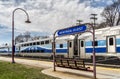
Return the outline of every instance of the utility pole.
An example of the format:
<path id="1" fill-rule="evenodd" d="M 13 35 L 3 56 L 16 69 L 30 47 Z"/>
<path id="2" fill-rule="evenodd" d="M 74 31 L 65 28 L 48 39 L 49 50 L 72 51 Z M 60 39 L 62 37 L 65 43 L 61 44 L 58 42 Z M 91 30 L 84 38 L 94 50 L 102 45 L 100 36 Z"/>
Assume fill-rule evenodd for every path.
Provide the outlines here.
<path id="1" fill-rule="evenodd" d="M 77 20 L 78 24 L 77 22 L 76 25 L 80 25 L 82 23 L 80 22 L 84 22 L 81 20 Z"/>
<path id="2" fill-rule="evenodd" d="M 93 16 L 89 19 L 93 19 L 93 21 L 94 21 L 92 25 L 93 27 L 93 71 L 94 79 L 96 79 L 96 58 L 95 55 L 96 57 L 95 52 L 95 27 L 96 23 L 95 23 L 97 19 L 97 17 L 96 19 L 97 14 L 90 14 Z"/>
<path id="3" fill-rule="evenodd" d="M 89 19 L 93 19 L 94 23 L 93 21 L 93 25 L 95 28 L 97 17 L 96 19 L 97 14 L 91 14 L 92 17 Z"/>

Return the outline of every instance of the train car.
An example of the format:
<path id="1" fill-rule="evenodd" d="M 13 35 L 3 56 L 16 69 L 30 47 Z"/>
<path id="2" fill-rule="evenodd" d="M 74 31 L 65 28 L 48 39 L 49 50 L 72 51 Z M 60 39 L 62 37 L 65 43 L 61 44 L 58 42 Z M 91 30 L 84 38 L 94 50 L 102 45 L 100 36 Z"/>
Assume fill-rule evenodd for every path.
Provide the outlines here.
<path id="1" fill-rule="evenodd" d="M 120 26 L 116 26 L 112 27 L 109 27 L 101 29 L 96 30 L 95 33 L 95 43 L 94 41 L 95 46 L 95 50 L 96 56 L 118 56 L 119 58 L 120 54 Z M 78 51 L 80 58 L 91 58 L 93 51 L 93 45 L 92 34 L 88 33 L 83 33 L 83 34 L 79 36 L 78 40 L 79 44 L 78 47 Z"/>
<path id="2" fill-rule="evenodd" d="M 10 55 L 12 50 L 11 46 L 1 46 L 0 49 L 0 55 Z"/>
<path id="3" fill-rule="evenodd" d="M 52 49 L 52 45 L 53 39 L 51 38 L 46 38 L 38 40 L 37 40 L 25 42 L 16 44 L 16 48 L 19 52 L 17 53 L 22 56 L 27 56 L 42 57 L 52 57 L 53 55 Z M 67 45 L 68 41 L 67 43 L 68 38 L 57 38 L 56 43 L 56 55 L 59 56 L 67 57 L 68 55 L 68 43 Z"/>
<path id="4" fill-rule="evenodd" d="M 92 57 L 93 53 L 93 43 L 92 34 L 87 32 L 80 34 L 72 35 L 61 37 L 56 38 L 56 56 L 60 56 L 72 58 L 76 57 L 80 58 L 89 59 Z M 116 26 L 112 27 L 109 27 L 95 30 L 95 43 L 94 41 L 95 46 L 95 50 L 96 56 L 120 56 L 120 26 Z M 16 55 L 24 56 L 47 57 L 51 57 L 53 56 L 52 47 L 53 38 L 45 38 L 43 39 L 42 39 L 31 41 L 19 43 L 15 45 L 15 51 Z M 4 47 L 0 47 L 0 53 L 11 53 L 11 46 L 5 46 L 7 47 L 2 46 Z"/>

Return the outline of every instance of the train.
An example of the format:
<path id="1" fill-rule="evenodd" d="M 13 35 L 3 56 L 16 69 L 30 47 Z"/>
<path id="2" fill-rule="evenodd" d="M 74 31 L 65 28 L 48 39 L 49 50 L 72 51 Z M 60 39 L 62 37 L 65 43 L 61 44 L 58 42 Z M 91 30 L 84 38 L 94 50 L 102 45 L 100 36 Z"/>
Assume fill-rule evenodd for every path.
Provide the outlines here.
<path id="1" fill-rule="evenodd" d="M 84 33 L 72 35 L 68 35 L 63 37 L 60 37 L 56 38 L 56 56 L 73 58 L 75 57 L 85 59 L 90 59 L 93 55 L 93 41 L 92 34 L 87 32 Z M 94 44 L 95 48 L 95 52 L 96 56 L 115 56 L 120 57 L 120 26 L 116 26 L 112 27 L 109 27 L 98 29 L 95 30 L 95 40 Z M 43 57 L 52 57 L 53 55 L 53 50 L 52 52 L 53 44 L 52 46 L 53 40 L 53 38 L 52 37 L 48 37 L 50 38 L 46 38 L 37 40 L 30 41 L 19 43 L 18 42 L 15 46 L 15 55 L 26 56 Z M 11 54 L 12 50 L 11 51 L 12 47 L 10 46 L 1 46 L 0 49 L 0 54 Z"/>

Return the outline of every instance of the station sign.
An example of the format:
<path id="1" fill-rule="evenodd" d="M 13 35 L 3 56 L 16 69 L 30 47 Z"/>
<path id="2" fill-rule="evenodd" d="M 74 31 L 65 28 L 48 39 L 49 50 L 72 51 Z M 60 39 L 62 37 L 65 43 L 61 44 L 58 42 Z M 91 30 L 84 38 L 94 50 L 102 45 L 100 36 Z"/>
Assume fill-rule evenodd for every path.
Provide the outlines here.
<path id="1" fill-rule="evenodd" d="M 68 35 L 77 33 L 84 32 L 86 31 L 87 27 L 88 26 L 82 25 L 77 25 L 79 26 L 75 26 L 73 27 L 67 28 L 60 30 L 59 29 L 57 33 L 58 35 L 59 36 Z"/>

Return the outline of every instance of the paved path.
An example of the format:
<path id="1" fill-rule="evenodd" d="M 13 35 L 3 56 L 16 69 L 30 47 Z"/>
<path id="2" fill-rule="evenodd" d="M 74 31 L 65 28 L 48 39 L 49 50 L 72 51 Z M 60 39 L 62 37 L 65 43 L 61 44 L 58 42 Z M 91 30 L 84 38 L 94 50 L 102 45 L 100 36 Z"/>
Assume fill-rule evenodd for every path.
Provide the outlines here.
<path id="1" fill-rule="evenodd" d="M 93 73 L 91 72 L 89 72 L 78 70 L 69 69 L 65 68 L 61 68 L 57 67 L 56 69 L 58 70 L 54 72 L 52 66 L 53 68 L 53 64 L 54 63 L 45 61 L 33 60 L 23 59 L 15 58 L 15 62 L 17 63 L 29 65 L 38 67 L 45 68 L 42 72 L 48 75 L 55 76 L 53 77 L 58 77 L 62 79 L 93 79 Z M 95 68 L 97 69 L 97 79 L 120 79 L 120 69 L 114 68 L 99 67 Z M 11 58 L 5 57 L 0 57 L 0 60 L 4 61 L 8 61 L 11 62 Z M 92 66 L 91 67 L 92 69 Z"/>
<path id="2" fill-rule="evenodd" d="M 48 62 L 36 60 L 25 59 L 19 58 L 15 58 L 15 62 L 18 63 L 28 65 L 39 67 L 44 68 L 51 68 L 52 67 L 52 63 L 50 62 Z M 0 60 L 7 61 L 11 62 L 13 60 L 9 57 L 1 57 L 0 55 Z"/>

